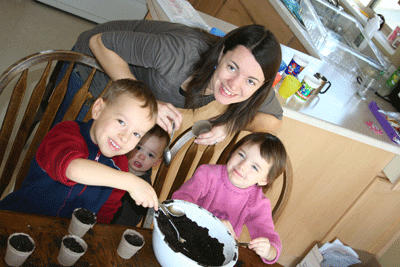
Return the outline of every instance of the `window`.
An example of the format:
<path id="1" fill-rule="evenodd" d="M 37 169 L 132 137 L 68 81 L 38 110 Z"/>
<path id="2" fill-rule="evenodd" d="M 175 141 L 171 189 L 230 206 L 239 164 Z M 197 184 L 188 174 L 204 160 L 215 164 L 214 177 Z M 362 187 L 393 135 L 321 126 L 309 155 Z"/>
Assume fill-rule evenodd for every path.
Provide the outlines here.
<path id="1" fill-rule="evenodd" d="M 358 0 L 366 7 L 370 7 L 375 13 L 383 15 L 385 17 L 385 21 L 388 26 L 393 30 L 396 26 L 400 26 L 400 1 L 398 0 Z"/>

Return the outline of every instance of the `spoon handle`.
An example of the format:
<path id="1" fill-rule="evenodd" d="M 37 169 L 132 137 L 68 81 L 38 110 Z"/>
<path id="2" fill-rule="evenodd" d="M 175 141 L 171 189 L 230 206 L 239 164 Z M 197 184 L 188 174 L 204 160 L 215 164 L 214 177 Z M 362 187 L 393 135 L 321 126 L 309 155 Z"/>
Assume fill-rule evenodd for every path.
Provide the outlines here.
<path id="1" fill-rule="evenodd" d="M 238 247 L 239 246 L 242 246 L 247 247 L 249 244 L 249 242 L 237 242 Z"/>

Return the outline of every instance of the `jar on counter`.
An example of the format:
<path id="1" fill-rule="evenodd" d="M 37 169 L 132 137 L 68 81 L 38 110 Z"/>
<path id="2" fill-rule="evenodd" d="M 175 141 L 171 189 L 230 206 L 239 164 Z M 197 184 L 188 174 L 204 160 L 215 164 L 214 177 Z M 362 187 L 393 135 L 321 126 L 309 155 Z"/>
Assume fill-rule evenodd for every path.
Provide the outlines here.
<path id="1" fill-rule="evenodd" d="M 387 85 L 392 88 L 397 84 L 400 79 L 400 67 L 396 70 L 395 70 L 386 82 Z"/>

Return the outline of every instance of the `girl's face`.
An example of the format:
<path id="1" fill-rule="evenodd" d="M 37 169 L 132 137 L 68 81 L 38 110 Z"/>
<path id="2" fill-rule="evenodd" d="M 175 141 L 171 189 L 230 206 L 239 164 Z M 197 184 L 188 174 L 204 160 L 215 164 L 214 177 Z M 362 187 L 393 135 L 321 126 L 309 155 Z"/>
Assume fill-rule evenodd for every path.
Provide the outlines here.
<path id="1" fill-rule="evenodd" d="M 108 104 L 101 98 L 97 99 L 93 105 L 92 114 L 94 121 L 90 131 L 90 135 L 93 142 L 98 145 L 102 154 L 107 157 L 112 157 L 125 154 L 132 150 L 137 144 L 143 135 L 154 126 L 155 122 L 154 118 L 149 118 L 150 109 L 141 107 L 142 103 L 127 94 L 123 94 L 114 101 L 116 103 Z"/>
<path id="2" fill-rule="evenodd" d="M 223 105 L 227 105 L 244 101 L 251 97 L 253 93 L 263 85 L 265 78 L 261 67 L 252 54 L 246 47 L 239 45 L 233 50 L 227 51 L 225 55 L 221 54 L 217 69 L 215 71 L 205 94 L 214 94 L 216 100 Z"/>
<path id="3" fill-rule="evenodd" d="M 259 145 L 255 144 L 248 143 L 239 147 L 232 155 L 227 164 L 228 177 L 231 183 L 237 187 L 245 189 L 256 184 L 263 186 L 267 184 L 267 179 L 271 164 L 261 157 L 260 152 Z"/>

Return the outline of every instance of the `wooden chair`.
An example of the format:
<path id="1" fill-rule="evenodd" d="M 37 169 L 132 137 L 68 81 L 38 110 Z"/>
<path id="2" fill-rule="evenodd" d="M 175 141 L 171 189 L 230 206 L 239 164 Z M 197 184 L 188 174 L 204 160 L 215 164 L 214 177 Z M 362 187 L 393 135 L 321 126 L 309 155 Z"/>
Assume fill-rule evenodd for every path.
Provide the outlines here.
<path id="1" fill-rule="evenodd" d="M 0 168 L 0 197 L 15 178 L 15 190 L 20 187 L 29 170 L 30 163 L 41 141 L 50 128 L 61 103 L 66 92 L 69 78 L 76 62 L 91 67 L 91 72 L 88 78 L 75 96 L 63 120 L 74 120 L 77 116 L 79 111 L 87 99 L 93 98 L 88 89 L 96 71 L 103 71 L 99 63 L 94 58 L 78 53 L 70 51 L 53 51 L 49 50 L 30 55 L 20 60 L 8 68 L 0 77 L 0 103 L 7 102 L 4 119 L 0 132 L 0 166 L 4 166 L 2 171 Z M 55 84 L 64 62 L 70 62 L 69 67 L 56 87 Z M 90 119 L 90 111 L 84 120 Z"/>
<path id="2" fill-rule="evenodd" d="M 209 146 L 198 145 L 193 142 L 194 136 L 190 127 L 179 135 L 173 142 L 171 146 L 171 150 L 172 158 L 170 166 L 166 166 L 163 162 L 159 167 L 154 181 L 153 186 L 160 200 L 170 199 L 175 191 L 178 190 L 183 183 L 192 176 L 197 167 L 203 164 L 226 164 L 226 159 L 229 152 L 238 140 L 251 132 L 244 131 L 240 132 L 218 144 Z M 284 173 L 274 182 L 272 187 L 266 194 L 272 204 L 273 209 L 272 213 L 275 224 L 281 215 L 288 201 L 292 187 L 293 181 L 293 176 L 291 163 L 288 157 Z M 143 227 L 150 228 L 154 211 L 150 208 L 148 214 L 142 224 Z"/>

